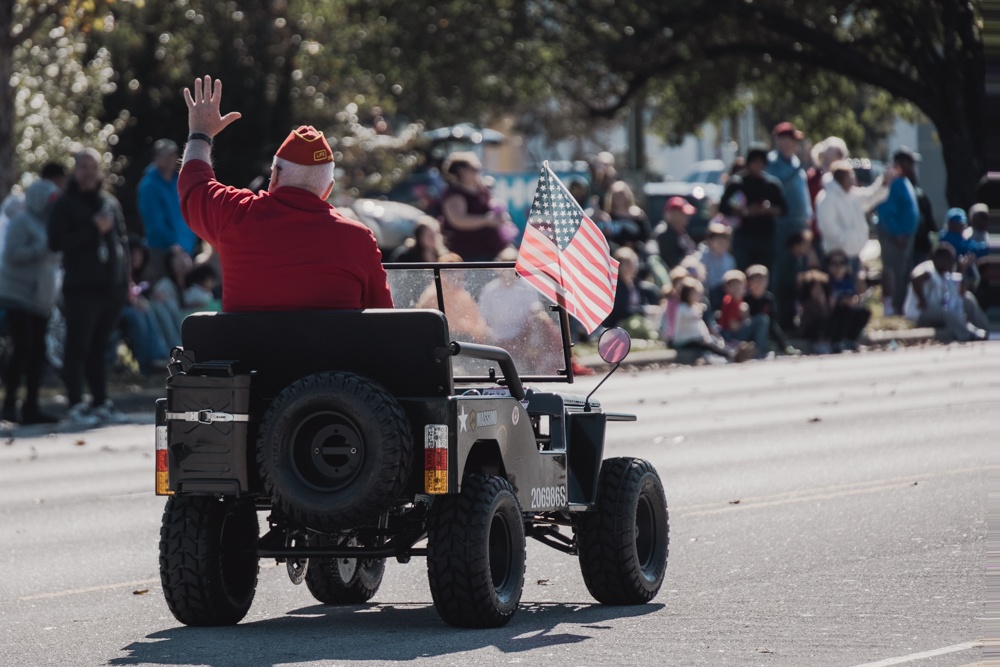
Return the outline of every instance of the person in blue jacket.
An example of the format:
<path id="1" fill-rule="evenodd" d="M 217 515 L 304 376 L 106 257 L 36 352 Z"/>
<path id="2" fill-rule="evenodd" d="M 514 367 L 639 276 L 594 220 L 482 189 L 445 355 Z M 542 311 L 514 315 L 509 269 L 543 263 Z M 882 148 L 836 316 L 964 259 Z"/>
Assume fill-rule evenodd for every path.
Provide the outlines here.
<path id="1" fill-rule="evenodd" d="M 920 212 L 915 187 L 905 175 L 919 158 L 914 152 L 905 146 L 898 149 L 893 156 L 893 164 L 888 171 L 893 171 L 888 198 L 877 207 L 877 220 L 876 227 L 881 250 L 883 299 L 886 315 L 901 314 L 906 294 L 915 238 L 920 219 Z"/>
<path id="2" fill-rule="evenodd" d="M 160 139 L 153 145 L 153 162 L 148 166 L 138 187 L 138 206 L 145 232 L 145 239 L 150 251 L 149 267 L 154 271 L 161 271 L 172 246 L 179 245 L 189 254 L 193 253 L 198 238 L 185 222 L 181 212 L 178 190 L 178 163 L 179 151 L 176 143 L 168 139 Z M 152 282 L 160 276 L 147 275 L 146 278 Z"/>

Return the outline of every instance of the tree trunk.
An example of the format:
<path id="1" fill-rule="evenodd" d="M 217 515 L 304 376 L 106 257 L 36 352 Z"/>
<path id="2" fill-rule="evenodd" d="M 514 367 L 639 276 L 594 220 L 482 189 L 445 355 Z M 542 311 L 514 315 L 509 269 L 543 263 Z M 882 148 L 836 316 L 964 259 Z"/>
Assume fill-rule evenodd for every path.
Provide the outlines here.
<path id="1" fill-rule="evenodd" d="M 13 44 L 10 36 L 13 16 L 13 3 L 3 3 L 4 7 L 0 8 L 0 201 L 8 194 L 15 181 L 13 158 L 14 130 L 14 92 L 10 84 L 12 69 L 11 65 Z"/>
<path id="2" fill-rule="evenodd" d="M 942 149 L 947 174 L 946 195 L 949 205 L 968 209 L 976 200 L 976 189 L 979 181 L 985 172 L 985 161 L 981 155 L 982 143 L 974 141 L 968 133 L 948 122 L 935 122 Z"/>

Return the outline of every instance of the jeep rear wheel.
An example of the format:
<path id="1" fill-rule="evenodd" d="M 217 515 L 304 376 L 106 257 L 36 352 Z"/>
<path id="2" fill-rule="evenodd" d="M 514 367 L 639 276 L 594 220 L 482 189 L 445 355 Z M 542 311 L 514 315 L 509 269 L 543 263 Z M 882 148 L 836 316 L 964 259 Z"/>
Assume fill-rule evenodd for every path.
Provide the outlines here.
<path id="1" fill-rule="evenodd" d="M 327 372 L 308 376 L 288 386 L 274 400 L 263 418 L 257 443 L 257 460 L 262 483 L 276 508 L 295 522 L 311 528 L 329 531 L 360 524 L 376 519 L 393 503 L 405 484 L 412 463 L 413 445 L 408 422 L 398 402 L 381 386 L 363 377 L 348 373 Z"/>
<path id="2" fill-rule="evenodd" d="M 459 495 L 436 497 L 428 526 L 428 547 L 427 560 L 429 581 L 434 604 L 441 617 L 452 626 L 476 628 L 499 627 L 507 623 L 515 612 L 522 593 L 525 568 L 525 536 L 521 509 L 510 483 L 499 476 L 467 475 Z"/>
<path id="3" fill-rule="evenodd" d="M 168 607 L 178 621 L 190 626 L 219 626 L 236 624 L 247 614 L 254 597 L 258 571 L 256 543 L 260 533 L 254 502 L 229 498 L 221 500 L 205 496 L 176 496 L 168 499 L 163 516 L 160 537 L 160 568 L 161 582 Z"/>
<path id="4" fill-rule="evenodd" d="M 600 603 L 618 605 L 644 604 L 654 598 L 660 589 L 665 574 L 669 543 L 667 506 L 662 484 L 654 468 L 646 461 L 629 458 L 614 458 L 603 461 L 599 478 L 596 511 L 578 515 L 577 537 L 582 575 L 589 591 Z"/>

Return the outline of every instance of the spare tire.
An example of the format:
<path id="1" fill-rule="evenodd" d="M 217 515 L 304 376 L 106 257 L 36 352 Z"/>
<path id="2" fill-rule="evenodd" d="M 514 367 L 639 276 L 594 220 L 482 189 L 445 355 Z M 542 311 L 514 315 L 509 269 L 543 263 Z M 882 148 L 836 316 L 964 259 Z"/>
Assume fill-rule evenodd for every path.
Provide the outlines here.
<path id="1" fill-rule="evenodd" d="M 413 443 L 407 419 L 397 400 L 377 383 L 355 374 L 339 372 L 325 372 L 303 378 L 285 388 L 274 400 L 264 415 L 257 442 L 257 460 L 261 481 L 274 506 L 289 519 L 306 527 L 322 531 L 333 531 L 374 521 L 391 506 L 403 489 L 412 465 Z"/>

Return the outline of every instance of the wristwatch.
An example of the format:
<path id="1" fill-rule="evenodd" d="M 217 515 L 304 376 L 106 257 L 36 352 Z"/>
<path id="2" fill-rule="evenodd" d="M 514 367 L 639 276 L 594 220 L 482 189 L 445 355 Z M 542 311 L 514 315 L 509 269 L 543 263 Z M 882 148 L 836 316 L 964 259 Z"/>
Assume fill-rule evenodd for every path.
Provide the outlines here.
<path id="1" fill-rule="evenodd" d="M 213 138 L 204 133 L 198 132 L 190 133 L 187 141 L 200 140 L 204 141 L 211 146 L 213 142 Z"/>

